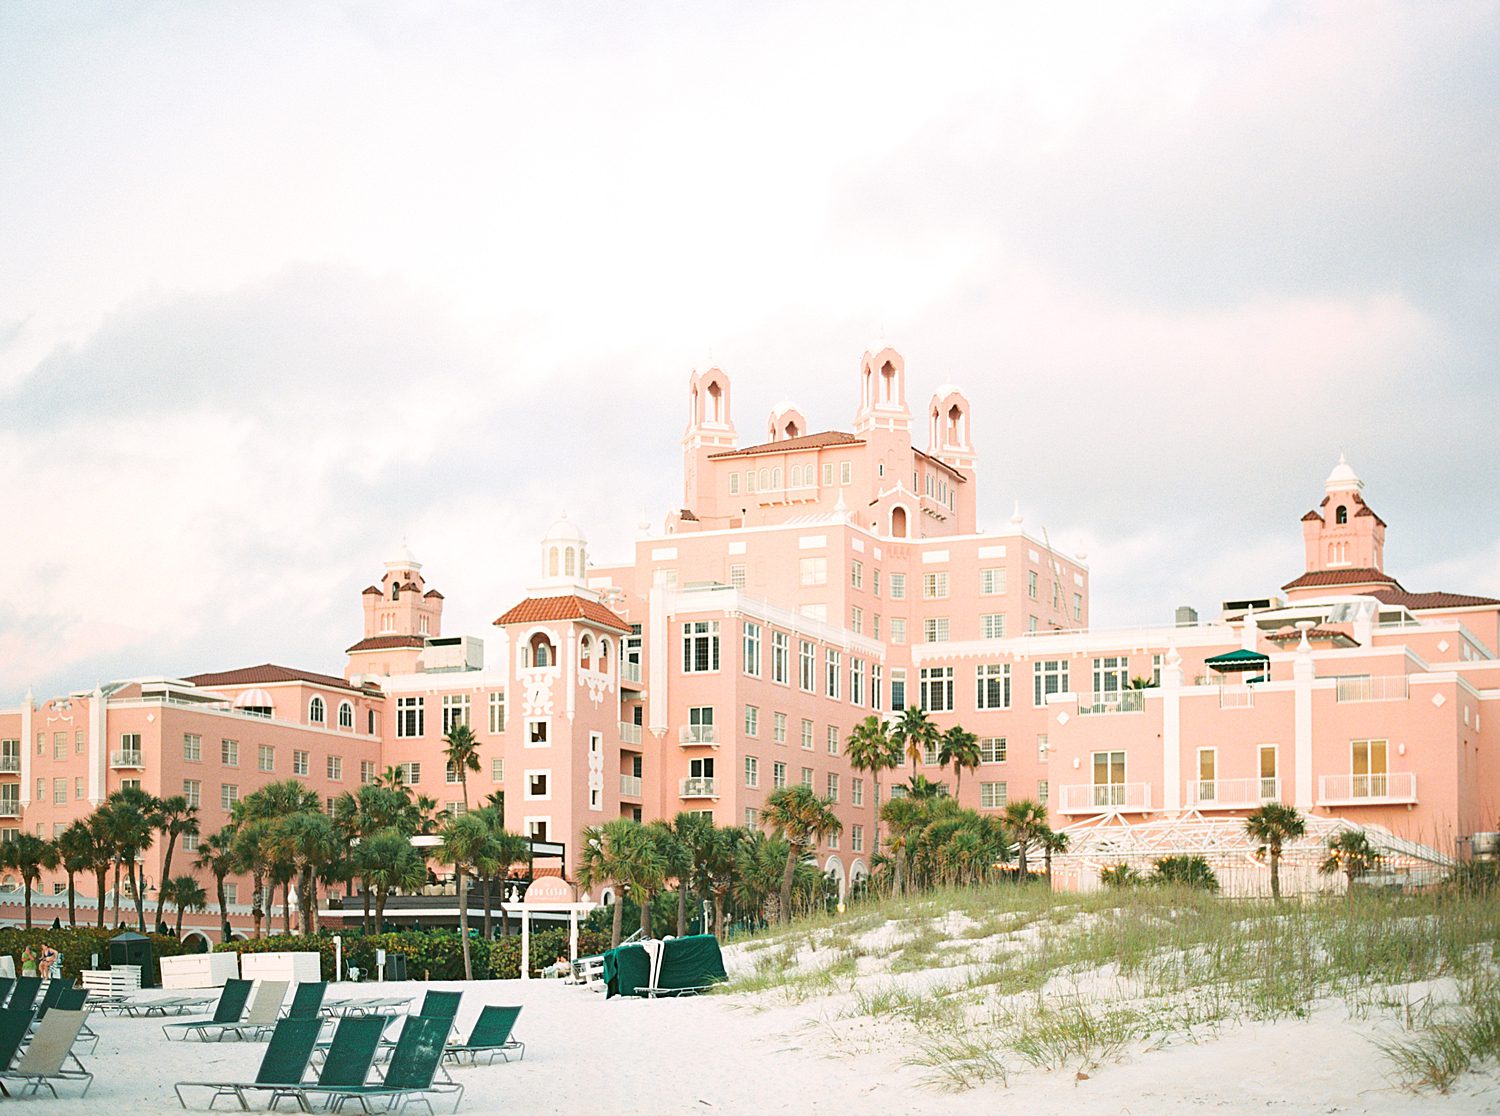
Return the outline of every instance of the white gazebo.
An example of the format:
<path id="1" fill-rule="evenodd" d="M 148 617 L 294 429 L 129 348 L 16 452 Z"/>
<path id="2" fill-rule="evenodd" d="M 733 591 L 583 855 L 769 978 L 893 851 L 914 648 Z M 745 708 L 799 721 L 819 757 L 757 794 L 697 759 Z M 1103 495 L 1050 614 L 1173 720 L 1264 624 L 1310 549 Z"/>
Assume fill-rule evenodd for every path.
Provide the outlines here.
<path id="1" fill-rule="evenodd" d="M 580 899 L 574 886 L 558 876 L 542 876 L 533 880 L 519 901 L 502 902 L 503 911 L 519 917 L 522 930 L 520 976 L 521 980 L 529 980 L 529 962 L 531 923 L 532 915 L 567 915 L 569 926 L 570 960 L 576 961 L 578 956 L 578 932 L 580 919 L 593 910 L 596 904 L 587 898 Z"/>

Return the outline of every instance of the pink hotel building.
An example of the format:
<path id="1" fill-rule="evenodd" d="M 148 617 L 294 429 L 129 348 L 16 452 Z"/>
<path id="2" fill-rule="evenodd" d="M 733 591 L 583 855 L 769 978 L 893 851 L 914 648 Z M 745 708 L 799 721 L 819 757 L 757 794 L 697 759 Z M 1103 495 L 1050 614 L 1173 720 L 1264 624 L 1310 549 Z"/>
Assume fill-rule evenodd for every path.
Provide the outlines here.
<path id="1" fill-rule="evenodd" d="M 363 636 L 348 649 L 343 677 L 270 665 L 179 678 L 136 678 L 0 711 L 0 825 L 51 836 L 126 782 L 197 803 L 205 833 L 224 824 L 237 798 L 272 780 L 296 776 L 328 800 L 396 765 L 417 791 L 457 808 L 460 788 L 443 761 L 441 737 L 455 721 L 469 722 L 481 741 L 484 770 L 469 781 L 471 801 L 503 789 L 509 827 L 563 846 L 570 869 L 584 827 L 621 816 L 649 819 L 700 809 L 724 824 L 751 824 L 772 790 L 801 781 L 834 800 L 845 827 L 815 854 L 842 886 L 868 873 L 873 841 L 874 786 L 848 763 L 843 744 L 857 721 L 920 704 L 942 728 L 959 722 L 982 738 L 982 761 L 958 789 L 963 805 L 991 812 L 1022 796 L 1046 803 L 1055 826 L 1087 831 L 1176 820 L 1238 819 L 1263 801 L 1288 801 L 1313 816 L 1379 827 L 1420 860 L 1444 863 L 1464 836 L 1494 829 L 1500 805 L 1500 599 L 1407 591 L 1383 569 L 1384 522 L 1363 499 L 1363 483 L 1342 459 L 1302 523 L 1307 568 L 1275 593 L 1226 602 L 1215 622 L 1105 631 L 1089 629 L 1089 569 L 1011 521 L 999 530 L 980 531 L 970 403 L 956 387 L 939 387 L 926 407 L 927 450 L 914 448 L 903 358 L 890 349 L 863 356 L 852 431 L 814 432 L 790 402 L 772 409 L 764 442 L 739 446 L 728 377 L 716 368 L 690 378 L 682 506 L 622 564 L 594 565 L 583 533 L 563 518 L 541 539 L 540 576 L 485 640 L 442 635 L 443 599 L 405 548 L 363 594 Z M 1080 850 L 1059 878 L 1090 887 L 1105 859 Z M 238 923 L 248 914 L 247 880 L 234 888 Z M 928 754 L 922 773 L 953 782 Z M 145 876 L 156 879 L 160 852 L 150 851 Z"/>

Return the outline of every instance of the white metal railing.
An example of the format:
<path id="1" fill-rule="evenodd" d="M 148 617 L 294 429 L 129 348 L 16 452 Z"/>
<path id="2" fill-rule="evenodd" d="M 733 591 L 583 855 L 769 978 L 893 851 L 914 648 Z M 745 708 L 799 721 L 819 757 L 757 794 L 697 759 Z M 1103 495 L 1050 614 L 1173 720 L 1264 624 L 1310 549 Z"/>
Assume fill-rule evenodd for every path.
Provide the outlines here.
<path id="1" fill-rule="evenodd" d="M 1320 776 L 1317 805 L 1329 805 L 1375 803 L 1416 803 L 1416 774 L 1409 772 L 1390 772 L 1386 773 Z"/>
<path id="2" fill-rule="evenodd" d="M 1077 711 L 1081 715 L 1114 713 L 1141 712 L 1144 708 L 1144 690 L 1128 690 L 1108 691 L 1082 695 Z"/>
<path id="3" fill-rule="evenodd" d="M 1092 813 L 1119 813 L 1142 812 L 1151 810 L 1151 788 L 1149 783 L 1112 783 L 1098 784 L 1064 785 L 1058 789 L 1058 811 L 1065 814 Z"/>
<path id="4" fill-rule="evenodd" d="M 1220 706 L 1224 709 L 1247 709 L 1253 707 L 1253 692 L 1248 686 L 1240 687 L 1220 687 Z"/>
<path id="5" fill-rule="evenodd" d="M 1232 779 L 1191 780 L 1186 784 L 1184 801 L 1187 806 L 1211 806 L 1217 808 L 1255 807 L 1267 802 L 1279 801 L 1280 797 L 1280 780 L 1276 778 L 1236 778 Z"/>
<path id="6" fill-rule="evenodd" d="M 11 774 L 19 773 L 21 769 L 21 762 L 19 757 L 15 756 L 0 757 L 0 773 Z"/>
<path id="7" fill-rule="evenodd" d="M 20 808 L 18 800 L 0 800 L 0 818 L 16 818 L 20 816 Z"/>
<path id="8" fill-rule="evenodd" d="M 638 797 L 642 796 L 642 777 L 633 775 L 620 774 L 620 793 L 625 796 Z"/>
<path id="9" fill-rule="evenodd" d="M 142 751 L 116 750 L 111 753 L 110 767 L 115 769 L 128 768 L 140 768 L 144 766 Z"/>
<path id="10" fill-rule="evenodd" d="M 710 724 L 689 724 L 680 727 L 679 738 L 681 744 L 688 745 L 719 745 L 717 726 Z"/>
<path id="11" fill-rule="evenodd" d="M 642 726 L 633 723 L 621 721 L 619 725 L 619 735 L 623 742 L 639 745 L 642 740 Z"/>
<path id="12" fill-rule="evenodd" d="M 1336 701 L 1340 703 L 1406 700 L 1409 695 L 1408 675 L 1372 676 L 1341 677 L 1336 680 Z"/>
<path id="13" fill-rule="evenodd" d="M 717 797 L 715 777 L 690 777 L 680 780 L 680 797 L 685 799 L 690 798 L 710 798 Z"/>
<path id="14" fill-rule="evenodd" d="M 628 660 L 623 660 L 620 665 L 621 681 L 637 683 L 641 682 L 642 674 L 641 663 Z"/>

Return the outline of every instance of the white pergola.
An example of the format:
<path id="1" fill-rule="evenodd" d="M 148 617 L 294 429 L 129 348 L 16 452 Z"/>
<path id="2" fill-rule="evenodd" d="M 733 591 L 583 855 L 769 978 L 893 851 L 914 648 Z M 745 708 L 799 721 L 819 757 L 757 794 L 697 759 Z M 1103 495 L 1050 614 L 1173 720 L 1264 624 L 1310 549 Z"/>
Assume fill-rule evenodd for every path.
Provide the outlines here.
<path id="1" fill-rule="evenodd" d="M 569 926 L 569 956 L 571 961 L 577 961 L 579 923 L 597 904 L 587 898 L 578 899 L 572 885 L 557 876 L 542 876 L 532 881 L 521 900 L 501 903 L 502 910 L 519 918 L 521 925 L 521 951 L 520 980 L 530 980 L 529 965 L 531 922 L 533 915 L 566 915 Z"/>

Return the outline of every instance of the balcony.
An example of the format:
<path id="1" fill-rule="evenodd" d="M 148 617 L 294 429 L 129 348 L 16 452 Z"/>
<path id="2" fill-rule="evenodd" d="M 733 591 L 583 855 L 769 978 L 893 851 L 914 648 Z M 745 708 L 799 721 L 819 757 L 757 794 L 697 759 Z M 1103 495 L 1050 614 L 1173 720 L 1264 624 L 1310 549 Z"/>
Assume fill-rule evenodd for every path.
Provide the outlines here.
<path id="1" fill-rule="evenodd" d="M 619 734 L 622 741 L 629 744 L 640 745 L 642 740 L 642 726 L 633 723 L 621 721 L 619 725 Z"/>
<path id="2" fill-rule="evenodd" d="M 1144 711 L 1144 690 L 1121 690 L 1082 695 L 1077 711 L 1079 715 L 1118 713 L 1135 713 Z"/>
<path id="3" fill-rule="evenodd" d="M 5 819 L 18 818 L 22 815 L 18 800 L 0 800 L 0 819 Z"/>
<path id="4" fill-rule="evenodd" d="M 1236 686 L 1232 687 L 1220 687 L 1220 705 L 1222 709 L 1249 709 L 1253 707 L 1253 690 L 1248 686 Z"/>
<path id="5" fill-rule="evenodd" d="M 0 758 L 0 774 L 19 774 L 21 767 L 21 761 L 19 756 L 5 756 Z"/>
<path id="6" fill-rule="evenodd" d="M 1409 695 L 1408 678 L 1405 674 L 1393 676 L 1375 676 L 1341 677 L 1336 680 L 1336 699 L 1338 703 L 1406 700 Z"/>
<path id="7" fill-rule="evenodd" d="M 1386 804 L 1411 804 L 1417 801 L 1415 774 L 1408 771 L 1376 774 L 1320 776 L 1316 805 L 1323 806 L 1377 805 Z"/>
<path id="8" fill-rule="evenodd" d="M 1067 785 L 1058 788 L 1057 811 L 1063 814 L 1140 813 L 1151 810 L 1151 786 L 1145 783 L 1099 784 Z"/>
<path id="9" fill-rule="evenodd" d="M 679 731 L 679 743 L 684 746 L 696 746 L 701 745 L 717 747 L 720 741 L 716 726 L 711 724 L 682 725 Z"/>
<path id="10" fill-rule="evenodd" d="M 1267 802 L 1280 801 L 1281 784 L 1278 778 L 1239 778 L 1235 779 L 1191 780 L 1186 785 L 1183 803 L 1190 808 L 1209 809 L 1254 809 Z"/>
<path id="11" fill-rule="evenodd" d="M 627 660 L 620 662 L 620 675 L 622 683 L 632 685 L 638 688 L 642 679 L 642 667 L 640 663 Z"/>
<path id="12" fill-rule="evenodd" d="M 627 797 L 640 798 L 642 794 L 642 777 L 633 775 L 620 774 L 620 795 Z"/>
<path id="13" fill-rule="evenodd" d="M 680 798 L 685 799 L 718 798 L 715 777 L 691 777 L 680 780 Z"/>
<path id="14" fill-rule="evenodd" d="M 116 750 L 111 752 L 110 765 L 111 769 L 140 769 L 144 767 L 142 752 L 137 750 Z"/>

